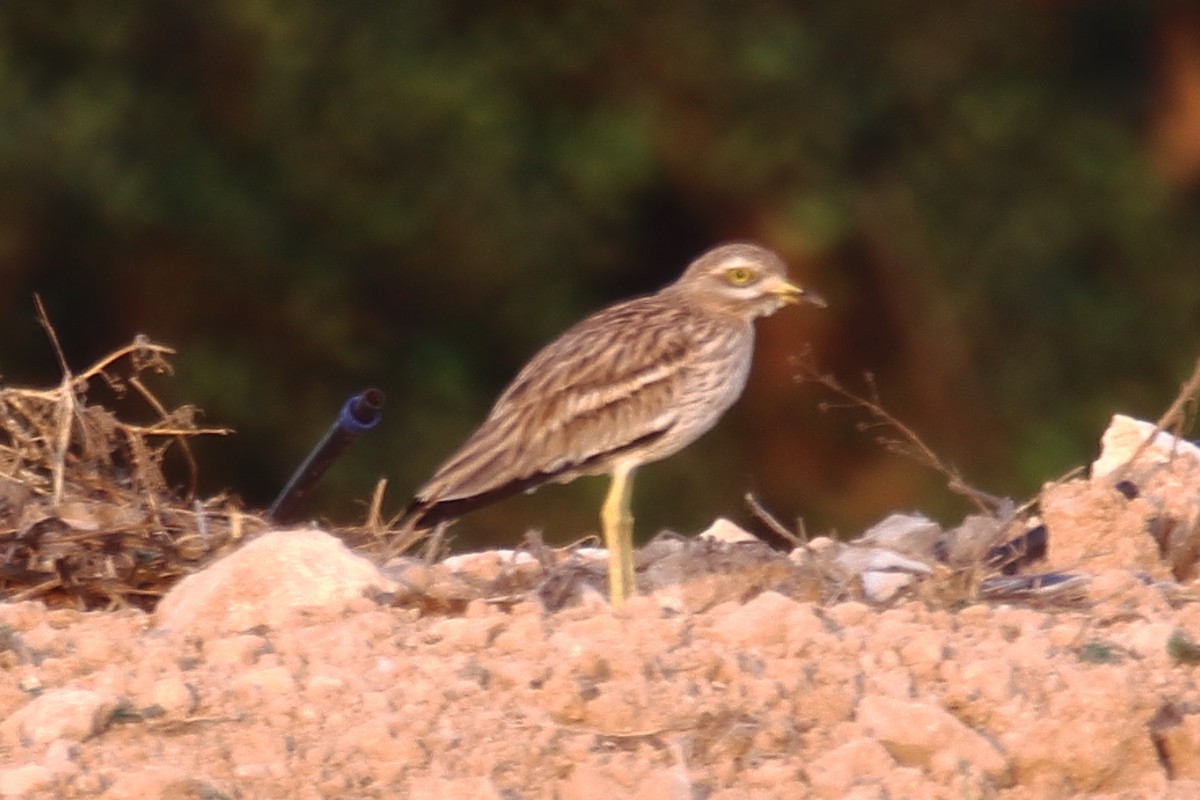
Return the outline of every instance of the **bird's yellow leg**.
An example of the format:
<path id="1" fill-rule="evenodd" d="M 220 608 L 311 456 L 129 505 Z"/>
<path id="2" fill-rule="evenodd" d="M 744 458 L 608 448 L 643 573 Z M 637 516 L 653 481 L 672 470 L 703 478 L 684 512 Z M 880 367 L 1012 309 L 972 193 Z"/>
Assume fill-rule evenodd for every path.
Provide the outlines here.
<path id="1" fill-rule="evenodd" d="M 613 472 L 610 488 L 601 510 L 601 522 L 609 559 L 608 570 L 611 603 L 615 607 L 620 607 L 625 599 L 635 590 L 634 575 L 632 533 L 633 521 L 630 503 L 634 467 L 618 466 Z"/>

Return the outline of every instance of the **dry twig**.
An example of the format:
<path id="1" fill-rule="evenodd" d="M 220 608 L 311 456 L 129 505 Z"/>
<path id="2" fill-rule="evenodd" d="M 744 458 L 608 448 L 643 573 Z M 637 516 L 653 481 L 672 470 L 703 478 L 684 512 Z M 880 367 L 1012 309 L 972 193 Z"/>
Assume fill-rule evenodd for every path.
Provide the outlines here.
<path id="1" fill-rule="evenodd" d="M 198 427 L 191 408 L 167 410 L 138 376 L 145 371 L 170 372 L 165 356 L 175 351 L 141 337 L 104 357 L 79 374 L 72 373 L 40 299 L 35 301 L 39 318 L 57 357 L 63 380 L 53 390 L 0 386 L 0 598 L 37 599 L 84 608 L 136 605 L 148 609 L 173 582 L 233 547 L 245 529 L 246 517 L 224 496 L 192 501 L 197 468 L 186 441 L 196 435 L 229 433 L 228 429 Z M 91 382 L 99 378 L 119 394 L 130 385 L 160 420 L 147 426 L 124 422 L 108 409 L 85 402 Z M 191 473 L 186 498 L 176 497 L 162 468 L 170 445 L 179 444 Z"/>
<path id="2" fill-rule="evenodd" d="M 774 533 L 790 544 L 795 548 L 805 546 L 807 538 L 791 531 L 769 512 L 755 494 L 748 491 L 744 496 L 744 500 L 751 512 Z"/>
<path id="3" fill-rule="evenodd" d="M 857 424 L 857 428 L 862 432 L 877 431 L 876 442 L 887 451 L 914 461 L 920 465 L 940 473 L 946 480 L 950 491 L 967 499 L 982 513 L 998 515 L 1011 508 L 1011 501 L 985 492 L 967 483 L 958 470 L 938 456 L 911 427 L 900 421 L 883 407 L 873 374 L 863 373 L 869 396 L 859 395 L 846 388 L 833 376 L 820 370 L 809 352 L 799 362 L 801 370 L 797 378 L 818 383 L 843 399 L 844 403 L 821 403 L 822 411 L 834 408 L 860 408 L 867 412 L 871 419 Z"/>
<path id="4" fill-rule="evenodd" d="M 1169 407 L 1157 421 L 1154 429 L 1138 447 L 1118 473 L 1118 477 L 1127 475 L 1131 466 L 1135 464 L 1148 447 L 1157 439 L 1159 433 L 1169 428 L 1176 439 L 1180 440 L 1193 423 L 1197 410 L 1197 404 L 1200 400 L 1200 358 L 1198 358 L 1189 377 L 1181 386 L 1179 391 Z"/>

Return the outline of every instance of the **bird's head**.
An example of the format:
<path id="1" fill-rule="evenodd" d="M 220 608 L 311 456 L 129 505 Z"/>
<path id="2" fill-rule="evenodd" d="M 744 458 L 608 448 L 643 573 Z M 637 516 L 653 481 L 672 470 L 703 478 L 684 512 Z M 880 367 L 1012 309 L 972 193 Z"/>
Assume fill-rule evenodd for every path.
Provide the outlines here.
<path id="1" fill-rule="evenodd" d="M 733 243 L 719 246 L 706 252 L 692 262 L 674 286 L 705 305 L 750 319 L 771 314 L 788 304 L 806 303 L 821 307 L 827 305 L 820 296 L 797 285 L 788 279 L 785 262 L 773 252 L 755 244 Z"/>

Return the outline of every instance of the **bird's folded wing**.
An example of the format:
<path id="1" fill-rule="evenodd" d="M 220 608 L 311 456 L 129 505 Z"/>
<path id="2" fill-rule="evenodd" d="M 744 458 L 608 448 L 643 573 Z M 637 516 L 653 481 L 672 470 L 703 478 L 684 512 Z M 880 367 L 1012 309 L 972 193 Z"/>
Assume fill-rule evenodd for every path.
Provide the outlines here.
<path id="1" fill-rule="evenodd" d="M 690 330 L 684 314 L 645 298 L 608 308 L 576 325 L 536 355 L 497 401 L 484 423 L 417 494 L 417 502 L 427 506 L 479 497 L 483 502 L 550 481 L 568 480 L 577 475 L 607 471 L 612 461 L 625 454 L 634 459 L 639 449 L 668 434 L 677 417 L 677 399 L 688 362 Z"/>

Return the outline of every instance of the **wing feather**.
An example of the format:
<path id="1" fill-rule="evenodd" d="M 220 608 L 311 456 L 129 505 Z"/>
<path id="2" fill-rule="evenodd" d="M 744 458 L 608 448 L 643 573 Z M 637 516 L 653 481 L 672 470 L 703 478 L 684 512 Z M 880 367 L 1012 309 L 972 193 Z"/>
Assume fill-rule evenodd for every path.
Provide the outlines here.
<path id="1" fill-rule="evenodd" d="M 551 481 L 565 481 L 582 474 L 606 471 L 612 459 L 663 438 L 678 420 L 678 400 L 689 365 L 695 322 L 687 313 L 650 295 L 613 306 L 578 323 L 535 355 L 500 396 L 483 423 L 418 492 L 412 508 L 428 522 L 437 506 L 460 513 L 483 503 Z"/>

